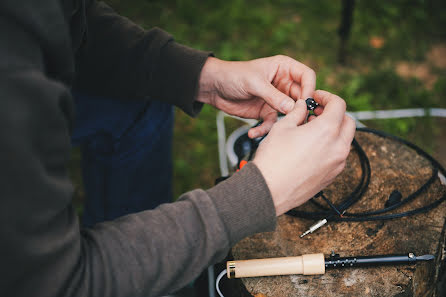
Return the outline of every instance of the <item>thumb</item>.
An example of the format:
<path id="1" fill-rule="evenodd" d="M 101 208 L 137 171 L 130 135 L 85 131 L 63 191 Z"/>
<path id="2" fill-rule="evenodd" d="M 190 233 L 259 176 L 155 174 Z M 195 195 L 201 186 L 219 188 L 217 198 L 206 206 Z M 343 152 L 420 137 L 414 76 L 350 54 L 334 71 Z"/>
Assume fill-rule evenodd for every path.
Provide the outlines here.
<path id="1" fill-rule="evenodd" d="M 296 126 L 303 124 L 307 116 L 307 107 L 305 101 L 301 99 L 300 99 L 298 100 L 297 100 L 294 107 L 292 111 L 287 114 L 281 121 L 281 122 L 285 122 L 287 125 Z"/>
<path id="2" fill-rule="evenodd" d="M 269 82 L 263 83 L 260 89 L 259 87 L 257 96 L 265 100 L 271 107 L 280 112 L 287 114 L 293 110 L 294 104 L 294 100 L 289 97 L 277 89 Z"/>

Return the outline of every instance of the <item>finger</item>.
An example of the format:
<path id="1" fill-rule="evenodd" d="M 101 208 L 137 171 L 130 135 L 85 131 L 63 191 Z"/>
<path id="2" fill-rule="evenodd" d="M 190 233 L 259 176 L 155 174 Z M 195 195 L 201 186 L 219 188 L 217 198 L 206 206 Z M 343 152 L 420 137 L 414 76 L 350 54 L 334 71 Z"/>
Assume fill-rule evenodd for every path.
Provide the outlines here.
<path id="1" fill-rule="evenodd" d="M 307 116 L 307 107 L 305 101 L 300 99 L 296 101 L 295 105 L 293 110 L 284 117 L 280 122 L 281 123 L 282 122 L 287 125 L 293 126 L 297 126 L 303 124 Z"/>
<path id="2" fill-rule="evenodd" d="M 321 107 L 320 105 L 316 107 L 313 111 L 316 116 L 318 116 L 322 114 L 324 109 L 322 105 Z"/>
<path id="3" fill-rule="evenodd" d="M 315 93 L 316 81 L 316 76 L 315 72 L 311 69 L 305 71 L 302 77 L 301 83 L 302 93 L 302 98 L 306 98 L 313 97 L 314 91 Z"/>
<path id="4" fill-rule="evenodd" d="M 269 82 L 265 81 L 259 89 L 256 96 L 260 97 L 266 101 L 270 106 L 276 110 L 286 114 L 293 110 L 294 104 L 294 100 L 284 94 L 277 89 Z"/>
<path id="5" fill-rule="evenodd" d="M 274 109 L 272 111 L 263 117 L 263 122 L 260 126 L 252 128 L 248 131 L 248 137 L 253 138 L 261 137 L 262 136 L 268 134 L 274 124 L 277 120 L 277 113 Z"/>
<path id="6" fill-rule="evenodd" d="M 319 116 L 329 119 L 338 125 L 341 125 L 345 115 L 346 108 L 346 104 L 344 100 L 337 96 L 326 91 L 321 90 L 317 90 L 314 94 L 314 98 L 318 103 L 324 107 L 324 112 Z"/>
<path id="7" fill-rule="evenodd" d="M 299 84 L 295 82 L 293 82 L 290 89 L 290 97 L 294 99 L 295 100 L 297 100 L 301 98 L 301 88 Z"/>
<path id="8" fill-rule="evenodd" d="M 295 61 L 295 66 L 293 65 L 290 70 L 292 78 L 296 82 L 300 83 L 302 91 L 300 99 L 301 98 L 305 99 L 309 97 L 313 97 L 316 85 L 316 74 L 314 70 L 303 64 L 299 62 Z"/>
<path id="9" fill-rule="evenodd" d="M 350 117 L 351 116 L 345 115 L 343 120 L 342 127 L 340 132 L 340 136 L 344 139 L 345 142 L 350 144 L 353 140 L 356 130 L 356 125 L 355 121 Z"/>
<path id="10" fill-rule="evenodd" d="M 308 118 L 308 122 L 310 122 L 316 118 L 316 116 L 314 115 L 310 115 Z"/>

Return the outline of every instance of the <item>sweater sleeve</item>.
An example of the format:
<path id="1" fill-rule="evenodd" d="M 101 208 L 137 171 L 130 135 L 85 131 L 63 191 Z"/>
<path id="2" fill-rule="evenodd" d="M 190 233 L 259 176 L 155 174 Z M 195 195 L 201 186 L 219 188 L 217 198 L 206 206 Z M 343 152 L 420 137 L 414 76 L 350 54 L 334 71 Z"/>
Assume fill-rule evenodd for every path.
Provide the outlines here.
<path id="1" fill-rule="evenodd" d="M 117 14 L 103 2 L 91 1 L 86 10 L 87 29 L 85 36 L 85 42 L 78 52 L 76 59 L 76 77 L 74 87 L 76 91 L 119 99 L 145 99 L 164 101 L 176 105 L 191 115 L 196 115 L 201 108 L 201 103 L 195 101 L 201 69 L 210 53 L 192 49 L 175 42 L 171 35 L 158 28 L 146 31 L 125 18 Z"/>
<path id="2" fill-rule="evenodd" d="M 262 176 L 256 167 L 250 163 L 238 173 L 226 181 L 207 191 L 195 190 L 182 195 L 177 202 L 162 205 L 156 209 L 126 216 L 113 222 L 98 224 L 95 228 L 86 230 L 84 244 L 91 260 L 88 264 L 88 269 L 93 273 L 96 283 L 91 283 L 92 296 L 124 296 L 157 296 L 178 290 L 192 281 L 209 265 L 222 260 L 227 254 L 231 246 L 246 236 L 259 232 L 273 231 L 276 221 L 274 205 Z"/>
<path id="3" fill-rule="evenodd" d="M 58 1 L 30 1 L 23 6 L 12 0 L 1 2 L 0 29 L 0 56 L 5 58 L 0 59 L 0 153 L 0 252 L 2 256 L 0 268 L 0 285 L 2 296 L 35 297 L 76 296 L 88 297 L 157 296 L 176 290 L 191 281 L 208 265 L 224 257 L 231 245 L 245 236 L 258 232 L 273 230 L 275 223 L 275 211 L 268 188 L 259 170 L 252 163 L 226 181 L 207 191 L 197 190 L 184 194 L 178 202 L 161 206 L 153 210 L 138 213 L 100 224 L 91 229 L 81 229 L 72 204 L 73 187 L 67 174 L 66 165 L 70 155 L 69 118 L 73 109 L 70 91 L 66 84 L 54 78 L 54 56 L 60 51 L 58 59 L 69 52 L 69 47 L 60 46 L 64 30 L 57 5 Z M 9 8 L 15 9 L 16 14 L 9 14 Z"/>

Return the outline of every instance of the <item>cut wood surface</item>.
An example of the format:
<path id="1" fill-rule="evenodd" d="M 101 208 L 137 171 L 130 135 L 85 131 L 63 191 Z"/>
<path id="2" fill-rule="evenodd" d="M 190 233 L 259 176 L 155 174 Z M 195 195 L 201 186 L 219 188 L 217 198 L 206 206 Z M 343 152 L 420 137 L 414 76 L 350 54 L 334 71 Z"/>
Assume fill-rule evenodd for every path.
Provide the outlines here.
<path id="1" fill-rule="evenodd" d="M 343 256 L 361 256 L 385 254 L 403 254 L 412 252 L 417 255 L 432 254 L 436 256 L 435 261 L 409 266 L 392 266 L 382 267 L 328 270 L 325 275 L 315 276 L 292 275 L 288 276 L 246 278 L 226 283 L 231 287 L 228 294 L 235 295 L 276 297 L 285 296 L 435 296 L 435 285 L 444 257 L 446 203 L 442 203 L 439 207 L 426 213 L 404 218 L 387 221 L 369 222 L 331 222 L 303 238 L 298 236 L 315 222 L 286 215 L 279 217 L 277 227 L 274 232 L 258 234 L 243 240 L 233 247 L 231 253 L 235 260 L 290 256 L 321 252 L 328 256 L 333 251 Z M 392 190 L 399 190 L 403 195 L 403 199 L 416 190 L 427 181 L 432 174 L 431 163 L 411 149 L 395 141 L 363 132 L 356 132 L 356 138 L 366 152 L 371 164 L 371 182 L 363 198 L 348 211 L 354 212 L 368 210 L 382 209 Z M 359 182 L 361 171 L 357 154 L 352 149 L 345 171 L 324 192 L 327 197 L 334 202 L 342 200 Z M 422 206 L 442 196 L 446 191 L 446 187 L 438 177 L 432 186 L 414 201 L 395 211 L 399 212 Z M 307 203 L 299 209 L 312 211 L 316 209 L 311 203 Z"/>

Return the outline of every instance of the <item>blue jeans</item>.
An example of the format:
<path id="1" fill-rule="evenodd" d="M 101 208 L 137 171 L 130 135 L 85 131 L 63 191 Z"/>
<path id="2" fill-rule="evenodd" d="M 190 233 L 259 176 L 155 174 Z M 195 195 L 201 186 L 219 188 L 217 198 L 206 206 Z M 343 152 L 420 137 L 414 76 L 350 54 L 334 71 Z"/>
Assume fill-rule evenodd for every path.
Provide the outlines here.
<path id="1" fill-rule="evenodd" d="M 87 197 L 82 221 L 85 226 L 91 226 L 101 221 L 110 220 L 127 214 L 154 208 L 160 204 L 172 202 L 172 164 L 171 151 L 173 127 L 173 107 L 169 104 L 158 102 L 125 101 L 74 94 L 76 109 L 75 125 L 72 135 L 72 144 L 80 146 L 82 154 L 82 169 L 85 193 Z"/>

